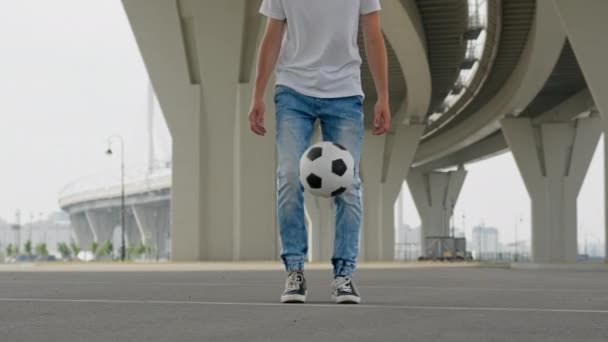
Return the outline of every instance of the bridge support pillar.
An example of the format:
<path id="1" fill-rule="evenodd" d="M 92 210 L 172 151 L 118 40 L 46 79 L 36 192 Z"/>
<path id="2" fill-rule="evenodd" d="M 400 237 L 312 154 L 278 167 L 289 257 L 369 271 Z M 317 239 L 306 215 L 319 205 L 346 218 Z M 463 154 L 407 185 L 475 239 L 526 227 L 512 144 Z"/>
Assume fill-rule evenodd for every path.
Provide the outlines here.
<path id="1" fill-rule="evenodd" d="M 112 208 L 106 209 L 96 209 L 84 211 L 89 225 L 94 233 L 95 238 L 95 242 L 100 243 L 100 244 L 106 241 L 112 241 L 112 234 L 115 227 L 120 225 L 120 215 L 117 211 L 116 213 L 112 212 Z M 88 250 L 89 246 L 86 246 Z"/>
<path id="2" fill-rule="evenodd" d="M 133 205 L 131 209 L 133 214 L 133 218 L 136 225 L 141 236 L 141 241 L 152 249 L 150 257 L 157 260 L 167 260 L 169 256 L 168 246 L 170 234 L 169 207 L 165 204 L 143 204 L 141 205 Z"/>
<path id="3" fill-rule="evenodd" d="M 533 125 L 529 118 L 505 118 L 501 123 L 503 132 L 517 164 L 531 199 L 532 210 L 532 258 L 534 262 L 544 263 L 563 262 L 575 262 L 577 254 L 577 199 L 602 130 L 601 120 L 595 116 L 570 122 Z"/>
<path id="4" fill-rule="evenodd" d="M 307 221 L 307 225 L 309 240 L 309 260 L 315 262 L 331 260 L 333 254 L 334 226 L 335 208 L 332 200 L 324 198 L 316 197 L 305 191 L 305 205 Z"/>
<path id="5" fill-rule="evenodd" d="M 114 232 L 116 228 L 120 230 L 121 218 L 120 207 L 112 207 L 105 209 L 97 209 L 87 210 L 85 213 L 87 220 L 95 236 L 95 241 L 100 244 L 109 241 L 113 243 L 116 253 L 119 253 L 120 247 L 114 239 Z M 126 247 L 139 244 L 142 240 L 142 236 L 132 211 L 128 205 L 125 209 L 125 243 Z"/>
<path id="6" fill-rule="evenodd" d="M 424 130 L 424 125 L 418 124 L 402 125 L 398 123 L 387 136 L 374 136 L 368 132 L 365 137 L 361 159 L 361 166 L 363 213 L 363 224 L 361 238 L 361 245 L 360 259 L 368 261 L 392 261 L 395 257 L 395 229 L 394 206 L 408 172 L 419 143 L 420 138 Z M 385 161 L 385 151 L 390 152 L 390 159 Z"/>
<path id="7" fill-rule="evenodd" d="M 80 248 L 84 250 L 88 250 L 90 246 L 91 242 L 96 240 L 94 233 L 90 225 L 84 212 L 79 212 L 70 214 L 70 221 L 77 241 L 76 241 Z"/>
<path id="8" fill-rule="evenodd" d="M 265 137 L 256 136 L 250 131 L 248 115 L 253 89 L 253 83 L 242 83 L 238 85 L 237 106 L 233 116 L 235 125 L 233 156 L 234 167 L 231 171 L 234 181 L 234 200 L 232 232 L 234 240 L 234 249 L 232 257 L 235 260 L 278 260 L 279 254 L 279 242 L 276 218 L 276 182 L 275 177 L 276 169 L 274 103 L 272 90 L 267 91 L 265 98 L 266 111 L 265 116 L 265 127 L 267 132 Z"/>
<path id="9" fill-rule="evenodd" d="M 605 257 L 608 262 L 608 138 L 608 90 L 608 69 L 605 64 L 608 59 L 608 45 L 597 42 L 605 41 L 605 36 L 608 31 L 608 23 L 604 17 L 608 10 L 608 2 L 601 0 L 587 0 L 582 7 L 579 3 L 567 0 L 554 0 L 556 9 L 560 17 L 565 30 L 596 104 L 602 115 L 605 122 L 604 136 L 605 150 L 605 190 Z"/>
<path id="10" fill-rule="evenodd" d="M 254 56 L 248 56 L 243 47 L 255 42 L 255 36 L 251 40 L 243 18 L 260 17 L 247 1 L 225 1 L 209 3 L 198 1 L 123 0 L 123 3 L 173 138 L 172 214 L 172 259 L 177 261 L 263 259 L 276 258 L 276 232 L 272 223 L 274 214 L 252 210 L 243 215 L 243 203 L 250 208 L 258 206 L 273 208 L 264 196 L 257 197 L 258 177 L 272 177 L 274 173 L 258 174 L 254 170 L 274 170 L 272 159 L 256 158 L 274 152 L 272 148 L 260 149 L 256 147 L 271 145 L 272 137 L 266 137 L 262 143 L 247 147 L 246 153 L 239 149 L 249 141 L 248 130 L 235 131 L 246 124 L 248 101 L 239 83 L 247 82 L 242 65 L 244 60 L 254 60 Z M 252 166 L 242 162 L 242 155 L 255 162 Z M 238 178 L 233 178 L 238 168 L 243 168 Z M 265 189 L 267 182 L 260 182 L 259 187 Z M 272 231 L 271 239 L 267 239 L 266 231 Z M 266 226 L 259 222 L 265 220 L 272 222 Z M 269 108 L 267 119 L 272 116 Z"/>
<path id="11" fill-rule="evenodd" d="M 410 171 L 407 180 L 410 190 L 421 219 L 422 224 L 421 231 L 421 254 L 425 254 L 427 237 L 446 237 L 451 235 L 450 228 L 450 220 L 453 215 L 454 208 L 467 175 L 467 171 L 461 165 L 456 171 L 442 172 L 434 171 L 426 172 L 414 169 Z"/>

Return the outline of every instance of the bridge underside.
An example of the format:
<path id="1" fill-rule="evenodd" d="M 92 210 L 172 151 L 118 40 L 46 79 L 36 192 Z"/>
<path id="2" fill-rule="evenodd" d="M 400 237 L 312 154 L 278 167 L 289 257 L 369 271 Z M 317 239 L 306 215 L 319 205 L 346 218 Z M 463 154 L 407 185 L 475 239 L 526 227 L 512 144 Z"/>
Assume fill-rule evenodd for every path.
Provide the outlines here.
<path id="1" fill-rule="evenodd" d="M 479 55 L 477 73 L 464 97 L 442 113 L 438 122 L 429 116 L 442 107 L 441 99 L 451 92 L 459 80 L 453 70 L 463 69 L 469 53 L 459 45 L 469 32 L 466 2 L 454 1 L 452 10 L 433 5 L 431 0 L 383 1 L 383 28 L 389 47 L 389 65 L 394 126 L 386 138 L 366 134 L 361 164 L 364 196 L 364 219 L 360 260 L 392 260 L 394 256 L 393 207 L 403 180 L 408 180 L 423 221 L 422 236 L 447 233 L 448 220 L 467 172 L 462 168 L 449 174 L 437 170 L 458 166 L 512 149 L 532 200 L 533 226 L 533 259 L 538 262 L 572 262 L 576 256 L 576 198 L 605 122 L 598 113 L 608 111 L 608 76 L 603 61 L 608 60 L 608 47 L 599 43 L 608 27 L 600 14 L 608 11 L 607 1 L 591 0 L 578 7 L 567 0 L 537 1 L 503 1 L 489 7 L 484 54 Z M 274 115 L 266 115 L 267 138 L 258 138 L 249 133 L 246 115 L 252 94 L 255 54 L 264 24 L 257 12 L 260 1 L 122 0 L 174 140 L 171 212 L 171 259 L 176 260 L 277 260 L 279 253 L 275 201 L 275 178 Z M 311 260 L 326 260 L 331 256 L 332 218 L 331 207 L 321 200 L 306 198 Z M 274 113 L 271 89 L 266 94 L 267 113 Z M 133 208 L 129 212 L 136 219 L 152 210 Z M 370 78 L 366 75 L 363 85 L 374 99 Z M 143 240 L 147 231 L 139 229 Z"/>

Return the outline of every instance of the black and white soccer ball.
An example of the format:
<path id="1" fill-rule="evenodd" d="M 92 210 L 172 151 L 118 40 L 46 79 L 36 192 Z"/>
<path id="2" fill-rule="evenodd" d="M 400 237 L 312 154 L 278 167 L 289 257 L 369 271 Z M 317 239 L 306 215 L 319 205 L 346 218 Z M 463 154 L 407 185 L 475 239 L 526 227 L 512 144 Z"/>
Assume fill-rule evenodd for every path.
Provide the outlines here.
<path id="1" fill-rule="evenodd" d="M 300 160 L 300 180 L 303 185 L 305 190 L 316 196 L 327 197 L 337 196 L 343 193 L 352 185 L 354 177 L 354 161 L 350 152 L 344 147 L 336 143 L 324 141 L 313 145 L 305 151 Z"/>

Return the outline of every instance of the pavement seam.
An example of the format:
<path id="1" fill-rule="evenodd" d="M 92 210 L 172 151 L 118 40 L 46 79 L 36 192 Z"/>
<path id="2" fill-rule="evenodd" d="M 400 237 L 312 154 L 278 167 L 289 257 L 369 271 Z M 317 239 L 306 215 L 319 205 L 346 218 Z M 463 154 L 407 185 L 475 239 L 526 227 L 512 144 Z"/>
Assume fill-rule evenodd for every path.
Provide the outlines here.
<path id="1" fill-rule="evenodd" d="M 608 314 L 608 310 L 568 309 L 551 309 L 529 308 L 471 307 L 429 306 L 407 306 L 385 305 L 371 305 L 367 304 L 359 305 L 314 304 L 304 304 L 288 305 L 279 303 L 223 302 L 187 301 L 136 300 L 87 299 L 61 299 L 39 298 L 0 298 L 0 302 L 42 302 L 65 303 L 88 303 L 111 304 L 150 304 L 173 305 L 190 305 L 245 306 L 281 307 L 285 308 L 290 307 L 334 308 L 363 309 L 385 309 L 418 310 L 455 311 L 482 311 L 505 312 L 525 312 L 548 313 L 585 313 Z"/>

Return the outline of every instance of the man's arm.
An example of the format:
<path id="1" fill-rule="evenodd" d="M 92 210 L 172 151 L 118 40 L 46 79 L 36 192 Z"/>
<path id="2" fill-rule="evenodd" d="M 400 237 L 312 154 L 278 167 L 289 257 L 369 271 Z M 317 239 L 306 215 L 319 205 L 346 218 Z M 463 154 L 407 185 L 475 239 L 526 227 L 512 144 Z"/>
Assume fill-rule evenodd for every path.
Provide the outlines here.
<path id="1" fill-rule="evenodd" d="M 265 33 L 259 51 L 257 64 L 255 84 L 254 88 L 252 101 L 249 116 L 250 127 L 253 132 L 261 136 L 265 135 L 266 131 L 264 125 L 264 111 L 265 113 L 264 96 L 265 90 L 270 76 L 274 69 L 280 52 L 284 29 L 286 21 L 268 18 Z"/>
<path id="2" fill-rule="evenodd" d="M 390 127 L 391 117 L 389 105 L 388 85 L 387 54 L 383 35 L 381 29 L 379 11 L 361 16 L 362 29 L 364 36 L 366 54 L 371 73 L 373 78 L 378 98 L 374 111 L 374 127 L 373 134 L 379 135 L 388 132 Z"/>

